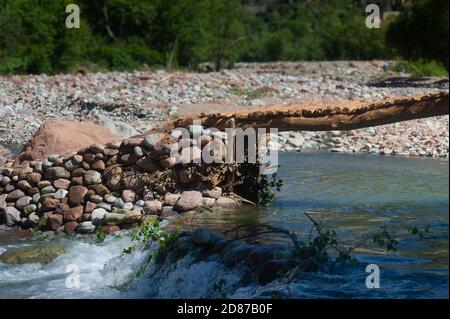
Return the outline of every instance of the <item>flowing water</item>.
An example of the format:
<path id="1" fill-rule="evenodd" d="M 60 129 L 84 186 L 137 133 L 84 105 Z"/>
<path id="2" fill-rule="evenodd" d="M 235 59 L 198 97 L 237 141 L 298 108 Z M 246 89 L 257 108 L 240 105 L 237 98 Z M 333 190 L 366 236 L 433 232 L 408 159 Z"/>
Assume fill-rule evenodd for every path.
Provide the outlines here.
<path id="1" fill-rule="evenodd" d="M 0 263 L 0 298 L 74 298 L 81 297 L 114 298 L 187 298 L 210 297 L 251 298 L 279 297 L 284 298 L 448 298 L 448 251 L 449 165 L 445 160 L 322 153 L 280 153 L 278 177 L 285 182 L 273 206 L 257 209 L 250 207 L 219 213 L 200 213 L 183 220 L 186 227 L 208 227 L 222 230 L 244 223 L 267 223 L 295 231 L 300 238 L 307 239 L 312 225 L 303 213 L 307 212 L 327 227 L 336 230 L 340 245 L 353 246 L 370 233 L 378 232 L 382 226 L 399 241 L 396 251 L 387 251 L 376 246 L 371 241 L 355 250 L 353 256 L 361 262 L 353 267 L 346 267 L 329 272 L 303 273 L 287 285 L 277 280 L 263 287 L 242 278 L 242 264 L 230 270 L 220 262 L 219 256 L 212 256 L 206 260 L 199 261 L 188 255 L 174 263 L 155 264 L 151 262 L 140 276 L 136 275 L 152 249 L 123 255 L 123 250 L 132 244 L 127 236 L 109 238 L 101 244 L 93 244 L 86 240 L 58 239 L 69 251 L 47 265 L 31 264 L 13 266 Z M 380 270 L 380 288 L 367 289 L 366 284 L 366 264 L 377 264 Z M 0 229 L 0 254 L 7 248 L 25 246 L 34 243 L 29 239 L 20 239 L 3 236 Z M 423 238 L 411 235 L 407 229 L 414 225 L 420 229 L 429 228 Z M 286 243 L 281 237 L 268 237 L 265 241 L 280 244 Z M 70 275 L 79 275 L 79 286 L 73 285 Z"/>

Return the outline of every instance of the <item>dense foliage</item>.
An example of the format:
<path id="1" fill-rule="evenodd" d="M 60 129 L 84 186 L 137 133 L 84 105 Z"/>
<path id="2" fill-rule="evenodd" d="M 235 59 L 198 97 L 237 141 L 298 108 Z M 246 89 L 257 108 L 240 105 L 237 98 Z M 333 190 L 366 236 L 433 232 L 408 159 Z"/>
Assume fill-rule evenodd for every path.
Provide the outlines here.
<path id="1" fill-rule="evenodd" d="M 0 73 L 41 73 L 72 72 L 81 68 L 93 70 L 126 70 L 139 68 L 145 65 L 152 67 L 181 67 L 196 68 L 201 62 L 212 61 L 217 69 L 229 66 L 235 61 L 317 60 L 392 58 L 396 53 L 384 40 L 390 22 L 384 21 L 380 29 L 368 29 L 365 25 L 365 7 L 360 0 L 323 1 L 291 0 L 79 0 L 0 0 Z M 415 37 L 416 27 L 410 31 L 411 20 L 418 17 L 413 9 L 390 33 L 395 44 L 410 58 L 440 59 L 444 54 L 448 58 L 448 47 L 441 50 L 421 49 L 421 40 L 429 45 L 433 41 L 442 42 L 442 22 L 446 17 L 437 17 L 439 24 L 429 38 L 421 36 Z M 81 26 L 78 30 L 65 28 L 66 6 L 75 2 L 80 8 Z M 420 6 L 431 10 L 430 19 L 434 19 L 434 12 L 444 0 L 421 0 Z M 415 50 L 408 48 L 409 43 L 413 43 Z M 448 34 L 448 9 L 447 14 L 447 38 Z M 403 37 L 406 31 L 410 37 Z M 421 27 L 426 34 L 431 33 Z"/>
<path id="2" fill-rule="evenodd" d="M 404 57 L 409 60 L 417 60 L 421 59 L 432 60 L 436 60 L 443 64 L 448 72 L 449 66 L 449 4 L 448 0 L 417 0 L 415 5 L 409 8 L 405 13 L 393 22 L 387 34 L 388 43 L 397 48 Z"/>

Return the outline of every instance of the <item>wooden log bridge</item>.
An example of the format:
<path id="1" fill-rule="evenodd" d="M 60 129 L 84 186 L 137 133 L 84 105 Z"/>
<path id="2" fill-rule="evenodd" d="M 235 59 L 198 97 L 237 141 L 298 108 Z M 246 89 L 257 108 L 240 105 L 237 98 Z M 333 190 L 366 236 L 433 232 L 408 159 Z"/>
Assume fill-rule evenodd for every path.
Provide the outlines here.
<path id="1" fill-rule="evenodd" d="M 410 97 L 400 97 L 372 102 L 362 101 L 345 101 L 333 103 L 321 104 L 310 103 L 306 104 L 278 105 L 248 109 L 236 112 L 222 113 L 203 113 L 198 117 L 191 117 L 179 119 L 171 123 L 170 127 L 185 127 L 191 124 L 196 120 L 206 127 L 212 127 L 222 130 L 233 125 L 233 118 L 235 127 L 245 128 L 276 128 L 280 131 L 314 131 L 349 130 L 398 122 L 449 114 L 449 92 Z"/>

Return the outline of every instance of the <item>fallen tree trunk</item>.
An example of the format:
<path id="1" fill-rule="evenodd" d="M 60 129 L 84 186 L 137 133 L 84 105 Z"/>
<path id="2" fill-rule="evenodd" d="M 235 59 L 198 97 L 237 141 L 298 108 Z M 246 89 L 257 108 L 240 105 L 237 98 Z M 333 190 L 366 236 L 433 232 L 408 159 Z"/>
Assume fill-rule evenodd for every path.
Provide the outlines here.
<path id="1" fill-rule="evenodd" d="M 372 103 L 357 101 L 346 101 L 321 105 L 314 104 L 278 105 L 267 107 L 263 107 L 228 113 L 203 113 L 197 118 L 185 118 L 174 121 L 170 126 L 175 127 L 185 127 L 198 119 L 205 127 L 212 127 L 222 130 L 232 125 L 232 118 L 235 122 L 235 126 L 243 129 L 250 128 L 276 128 L 280 131 L 314 131 L 349 130 L 398 122 L 449 114 L 449 92 L 440 93 L 421 96 L 380 100 Z"/>

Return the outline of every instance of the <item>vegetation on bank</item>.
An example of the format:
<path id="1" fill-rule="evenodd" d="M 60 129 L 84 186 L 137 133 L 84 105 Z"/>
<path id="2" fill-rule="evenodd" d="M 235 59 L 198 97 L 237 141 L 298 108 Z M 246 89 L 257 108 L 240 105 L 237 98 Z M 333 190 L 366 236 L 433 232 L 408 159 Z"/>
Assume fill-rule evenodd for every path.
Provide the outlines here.
<path id="1" fill-rule="evenodd" d="M 97 70 L 130 70 L 145 67 L 189 68 L 194 70 L 203 62 L 212 61 L 217 69 L 230 66 L 236 61 L 319 60 L 362 59 L 391 59 L 401 56 L 410 61 L 424 59 L 413 72 L 417 74 L 441 73 L 443 65 L 448 70 L 448 2 L 444 0 L 420 0 L 401 17 L 382 21 L 381 28 L 368 29 L 365 25 L 365 7 L 363 1 L 357 0 L 327 1 L 239 0 L 107 0 L 95 1 L 79 0 L 74 2 L 80 6 L 81 21 L 79 30 L 65 28 L 66 5 L 75 1 L 63 0 L 0 0 L 0 73 L 45 73 L 72 72 L 80 69 Z M 382 6 L 386 1 L 379 0 Z"/>

